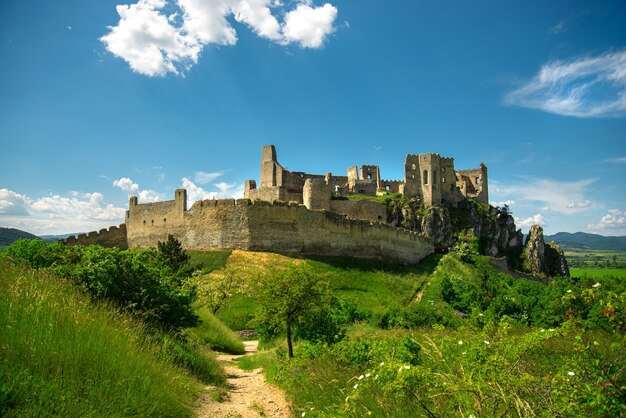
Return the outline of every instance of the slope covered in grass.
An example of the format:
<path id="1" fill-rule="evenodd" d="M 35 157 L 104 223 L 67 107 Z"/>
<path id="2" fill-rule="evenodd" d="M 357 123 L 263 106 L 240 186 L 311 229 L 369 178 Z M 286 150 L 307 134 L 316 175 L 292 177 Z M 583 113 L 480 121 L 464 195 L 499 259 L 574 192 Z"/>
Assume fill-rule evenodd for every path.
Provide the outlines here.
<path id="1" fill-rule="evenodd" d="M 193 356 L 200 356 L 198 352 L 180 352 L 190 349 L 175 343 L 168 344 L 164 339 L 149 336 L 144 325 L 106 304 L 93 304 L 87 296 L 80 294 L 71 283 L 43 270 L 36 271 L 17 267 L 4 256 L 0 262 L 0 416 L 186 416 L 190 414 L 190 405 L 199 387 L 198 381 L 174 363 L 186 363 L 187 368 L 200 364 Z M 204 381 L 220 382 L 219 369 L 212 375 L 204 368 Z M 212 362 L 211 358 L 203 358 L 204 362 Z"/>
<path id="2" fill-rule="evenodd" d="M 412 302 L 437 264 L 438 256 L 430 256 L 417 265 L 409 266 L 389 264 L 375 261 L 333 257 L 318 258 L 305 260 L 271 253 L 238 251 L 234 250 L 228 259 L 226 267 L 236 274 L 245 275 L 251 282 L 257 277 L 272 273 L 272 269 L 284 264 L 308 262 L 319 274 L 328 274 L 336 297 L 348 305 L 354 318 L 365 319 L 383 315 L 389 310 L 400 309 Z M 232 298 L 226 307 L 218 312 L 217 316 L 232 329 L 249 329 L 258 303 L 254 300 L 254 289 L 249 289 L 248 295 L 238 295 Z"/>
<path id="3" fill-rule="evenodd" d="M 233 354 L 242 354 L 245 352 L 243 342 L 237 335 L 205 307 L 201 307 L 195 311 L 199 318 L 199 324 L 195 327 L 186 329 L 184 333 L 190 338 L 201 344 L 206 345 L 213 350 L 222 351 Z"/>

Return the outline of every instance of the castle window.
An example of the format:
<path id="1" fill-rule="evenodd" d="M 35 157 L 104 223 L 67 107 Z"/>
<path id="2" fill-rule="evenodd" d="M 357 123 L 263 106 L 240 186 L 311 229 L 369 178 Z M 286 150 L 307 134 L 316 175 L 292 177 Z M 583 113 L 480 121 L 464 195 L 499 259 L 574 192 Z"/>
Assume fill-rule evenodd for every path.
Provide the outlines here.
<path id="1" fill-rule="evenodd" d="M 445 177 L 442 177 L 442 183 L 445 183 Z"/>
<path id="2" fill-rule="evenodd" d="M 368 179 L 371 179 L 372 177 L 371 173 L 370 175 L 369 173 L 367 176 Z"/>
<path id="3" fill-rule="evenodd" d="M 414 164 L 412 164 L 412 170 L 416 170 L 416 165 Z"/>
<path id="4" fill-rule="evenodd" d="M 476 180 L 476 184 L 480 184 L 481 182 L 481 181 L 480 177 L 477 177 Z"/>
<path id="5" fill-rule="evenodd" d="M 163 220 L 164 224 L 166 222 L 166 218 L 164 218 Z"/>
<path id="6" fill-rule="evenodd" d="M 390 185 L 386 185 L 385 188 L 385 189 L 389 191 L 390 189 Z"/>
<path id="7" fill-rule="evenodd" d="M 151 220 L 151 224 L 154 225 L 154 220 Z"/>
<path id="8" fill-rule="evenodd" d="M 338 192 L 340 191 L 340 187 L 339 185 L 335 185 L 335 192 L 339 193 Z"/>
<path id="9" fill-rule="evenodd" d="M 143 224 L 145 225 L 146 224 L 146 220 L 143 220 Z"/>
<path id="10" fill-rule="evenodd" d="M 424 185 L 428 185 L 428 171 L 426 170 L 424 170 L 423 175 L 423 183 Z"/>

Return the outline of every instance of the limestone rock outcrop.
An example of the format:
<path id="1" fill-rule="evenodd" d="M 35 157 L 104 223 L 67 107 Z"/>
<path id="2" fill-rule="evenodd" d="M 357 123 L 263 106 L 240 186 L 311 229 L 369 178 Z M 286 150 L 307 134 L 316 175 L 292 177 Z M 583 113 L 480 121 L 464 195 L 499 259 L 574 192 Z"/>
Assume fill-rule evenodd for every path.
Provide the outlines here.
<path id="1" fill-rule="evenodd" d="M 563 252 L 559 246 L 554 242 L 544 243 L 543 228 L 539 225 L 533 225 L 530 229 L 522 255 L 524 269 L 529 272 L 536 275 L 559 276 L 569 276 L 569 269 Z"/>

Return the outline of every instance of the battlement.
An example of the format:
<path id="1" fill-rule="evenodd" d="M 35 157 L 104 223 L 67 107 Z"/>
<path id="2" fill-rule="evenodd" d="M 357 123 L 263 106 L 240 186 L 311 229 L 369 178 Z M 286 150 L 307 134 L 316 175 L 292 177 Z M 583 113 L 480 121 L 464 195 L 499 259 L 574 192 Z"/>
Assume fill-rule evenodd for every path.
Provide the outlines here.
<path id="1" fill-rule="evenodd" d="M 70 236 L 63 240 L 67 245 L 81 245 L 85 246 L 98 244 L 107 247 L 116 247 L 122 249 L 128 249 L 126 237 L 126 224 L 121 224 L 118 226 L 113 226 L 95 231 L 80 234 L 76 236 Z"/>

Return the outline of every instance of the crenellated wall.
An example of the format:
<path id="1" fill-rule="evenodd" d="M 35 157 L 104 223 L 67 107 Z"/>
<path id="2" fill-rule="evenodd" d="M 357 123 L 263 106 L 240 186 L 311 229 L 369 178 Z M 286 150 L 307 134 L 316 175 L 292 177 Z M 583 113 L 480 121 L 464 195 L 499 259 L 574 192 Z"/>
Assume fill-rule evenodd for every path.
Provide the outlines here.
<path id="1" fill-rule="evenodd" d="M 68 245 L 81 245 L 85 246 L 98 244 L 104 247 L 116 247 L 122 249 L 128 249 L 127 240 L 126 224 L 122 224 L 118 226 L 112 226 L 107 229 L 102 229 L 99 231 L 95 231 L 84 234 L 80 234 L 76 237 L 72 235 L 63 241 Z"/>
<path id="2" fill-rule="evenodd" d="M 343 215 L 321 210 L 309 210 L 303 205 L 295 203 L 224 199 L 198 201 L 188 211 L 173 201 L 130 206 L 127 221 L 128 244 L 130 248 L 156 246 L 157 242 L 166 240 L 168 234 L 173 235 L 187 249 L 204 249 L 231 248 L 247 250 L 276 252 L 290 254 L 343 256 L 379 259 L 409 264 L 415 263 L 434 251 L 432 242 L 410 231 L 379 223 L 349 219 Z M 165 217 L 166 222 L 148 222 L 146 215 L 155 212 Z M 170 223 L 167 219 L 177 220 Z"/>

